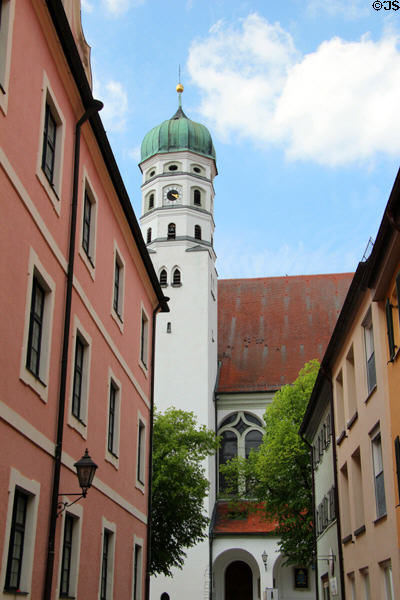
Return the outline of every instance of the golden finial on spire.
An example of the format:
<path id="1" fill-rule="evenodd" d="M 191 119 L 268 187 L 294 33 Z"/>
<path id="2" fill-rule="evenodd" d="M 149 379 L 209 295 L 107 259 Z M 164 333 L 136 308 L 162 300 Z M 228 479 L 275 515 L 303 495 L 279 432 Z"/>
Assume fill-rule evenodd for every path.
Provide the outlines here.
<path id="1" fill-rule="evenodd" d="M 177 86 L 176 85 L 176 90 L 178 94 L 181 94 L 183 92 L 184 88 L 184 87 L 181 83 L 181 68 L 179 64 L 178 80 L 179 82 Z"/>

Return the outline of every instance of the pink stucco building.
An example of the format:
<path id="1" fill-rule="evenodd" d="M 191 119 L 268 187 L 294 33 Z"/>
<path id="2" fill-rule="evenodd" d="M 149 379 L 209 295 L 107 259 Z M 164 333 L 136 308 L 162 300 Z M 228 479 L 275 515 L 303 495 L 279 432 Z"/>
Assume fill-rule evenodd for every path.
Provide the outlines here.
<path id="1" fill-rule="evenodd" d="M 0 266 L 2 282 L 0 293 L 1 374 L 0 423 L 0 597 L 14 598 L 21 592 L 34 599 L 64 597 L 138 599 L 145 597 L 149 463 L 148 457 L 152 399 L 152 344 L 155 313 L 168 308 L 148 255 L 127 194 L 92 97 L 89 52 L 80 27 L 80 0 L 2 0 L 0 28 Z M 87 449 L 99 468 L 87 496 L 54 518 L 58 500 L 71 504 L 80 490 L 73 465 Z"/>

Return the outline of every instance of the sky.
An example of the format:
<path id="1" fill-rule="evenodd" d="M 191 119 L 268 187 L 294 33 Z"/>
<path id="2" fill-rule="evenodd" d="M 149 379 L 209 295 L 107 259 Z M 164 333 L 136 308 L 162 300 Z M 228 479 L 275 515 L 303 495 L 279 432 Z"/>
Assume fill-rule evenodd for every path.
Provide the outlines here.
<path id="1" fill-rule="evenodd" d="M 399 167 L 400 143 L 400 2 L 387 0 L 252 0 L 82 0 L 82 21 L 86 40 L 90 44 L 95 96 L 105 102 L 101 116 L 138 220 L 141 210 L 140 144 L 148 131 L 173 115 L 179 103 L 175 89 L 180 65 L 183 109 L 188 117 L 209 127 L 216 151 L 218 175 L 215 180 L 215 244 L 219 278 L 264 277 L 354 271 L 362 259 L 370 237 L 374 240 Z"/>

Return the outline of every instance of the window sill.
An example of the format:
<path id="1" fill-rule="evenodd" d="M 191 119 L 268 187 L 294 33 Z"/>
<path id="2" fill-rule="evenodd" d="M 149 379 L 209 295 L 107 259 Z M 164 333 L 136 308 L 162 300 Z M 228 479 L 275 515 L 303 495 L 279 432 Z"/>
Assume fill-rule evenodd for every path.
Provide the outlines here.
<path id="1" fill-rule="evenodd" d="M 92 260 L 86 253 L 84 249 L 80 246 L 79 251 L 79 255 L 81 258 L 93 281 L 95 280 L 95 265 Z"/>
<path id="2" fill-rule="evenodd" d="M 145 484 L 140 482 L 141 481 L 137 480 L 136 481 L 135 487 L 144 495 L 145 493 Z"/>
<path id="3" fill-rule="evenodd" d="M 16 590 L 4 588 L 4 592 L 3 593 L 5 594 L 17 596 L 28 596 L 29 594 L 29 592 L 22 591 L 20 590 Z"/>
<path id="4" fill-rule="evenodd" d="M 25 366 L 21 369 L 20 376 L 20 380 L 24 382 L 24 384 L 31 388 L 38 396 L 42 402 L 47 403 L 48 389 L 46 383 L 36 376 L 29 370 Z"/>
<path id="5" fill-rule="evenodd" d="M 363 525 L 358 528 L 354 531 L 354 536 L 357 537 L 362 534 L 365 533 L 366 529 L 366 527 L 364 523 Z"/>
<path id="6" fill-rule="evenodd" d="M 140 358 L 138 362 L 139 364 L 139 366 L 143 372 L 146 378 L 148 378 L 148 368 L 143 362 Z"/>
<path id="7" fill-rule="evenodd" d="M 340 446 L 344 439 L 347 437 L 346 432 L 344 429 L 337 438 L 336 440 L 336 444 L 339 446 Z"/>
<path id="8" fill-rule="evenodd" d="M 172 287 L 176 288 L 181 287 L 182 287 L 182 283 L 172 283 L 171 286 Z"/>
<path id="9" fill-rule="evenodd" d="M 38 179 L 48 196 L 52 204 L 54 209 L 58 216 L 60 216 L 61 204 L 59 196 L 54 186 L 50 184 L 46 176 L 41 167 L 37 171 L 36 175 Z"/>
<path id="10" fill-rule="evenodd" d="M 119 459 L 118 455 L 115 454 L 110 452 L 108 449 L 106 454 L 105 459 L 111 466 L 117 470 L 119 469 Z"/>
<path id="11" fill-rule="evenodd" d="M 387 513 L 385 513 L 379 517 L 376 518 L 373 522 L 374 525 L 376 525 L 380 523 L 381 522 L 385 521 L 387 518 Z"/>
<path id="12" fill-rule="evenodd" d="M 371 397 L 375 392 L 377 388 L 377 387 L 376 383 L 375 385 L 368 394 L 364 402 L 366 404 L 368 403 Z"/>
<path id="13" fill-rule="evenodd" d="M 352 417 L 351 417 L 347 423 L 347 428 L 349 431 L 357 420 L 358 418 L 358 411 L 355 411 L 355 412 Z"/>
<path id="14" fill-rule="evenodd" d="M 344 545 L 350 542 L 351 540 L 352 542 L 352 535 L 350 532 L 350 534 L 346 536 L 343 538 L 342 539 L 342 544 L 344 544 Z"/>
<path id="15" fill-rule="evenodd" d="M 124 323 L 121 315 L 115 311 L 114 307 L 112 307 L 111 314 L 112 317 L 118 326 L 121 332 L 122 333 L 123 333 L 124 327 Z"/>

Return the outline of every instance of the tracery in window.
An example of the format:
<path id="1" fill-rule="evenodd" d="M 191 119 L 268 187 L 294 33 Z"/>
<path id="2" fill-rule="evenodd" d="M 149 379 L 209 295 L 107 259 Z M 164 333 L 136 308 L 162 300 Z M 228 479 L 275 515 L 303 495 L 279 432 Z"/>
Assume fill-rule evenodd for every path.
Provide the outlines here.
<path id="1" fill-rule="evenodd" d="M 249 457 L 251 450 L 257 450 L 262 441 L 264 431 L 261 419 L 249 412 L 240 411 L 229 415 L 221 422 L 218 433 L 221 437 L 221 441 L 219 453 L 219 465 L 226 464 L 228 461 L 237 456 L 245 458 Z M 219 491 L 223 494 L 227 487 L 227 482 L 223 474 L 219 473 Z M 239 486 L 244 490 L 245 484 Z"/>

